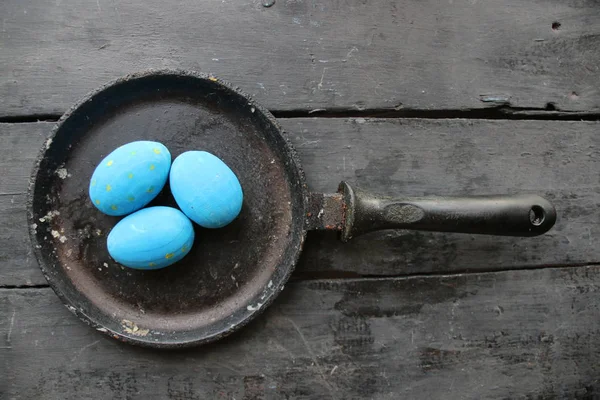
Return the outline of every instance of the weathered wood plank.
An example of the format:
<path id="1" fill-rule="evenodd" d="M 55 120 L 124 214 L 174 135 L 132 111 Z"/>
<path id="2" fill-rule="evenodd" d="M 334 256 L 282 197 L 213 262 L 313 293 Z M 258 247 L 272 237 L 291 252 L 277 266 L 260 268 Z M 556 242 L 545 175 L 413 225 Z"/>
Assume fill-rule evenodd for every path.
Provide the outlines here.
<path id="1" fill-rule="evenodd" d="M 11 285 L 32 285 L 45 283 L 31 250 L 31 246 L 27 231 L 27 225 L 25 207 L 25 193 L 27 189 L 33 163 L 51 126 L 48 122 L 38 124 L 0 124 L 0 148 L 4 150 L 0 162 L 0 225 L 0 262 L 2 266 L 0 273 L 0 286 Z"/>
<path id="2" fill-rule="evenodd" d="M 332 235 L 314 234 L 307 241 L 301 269 L 318 271 L 339 270 L 378 275 L 387 275 L 485 269 L 522 268 L 543 265 L 562 265 L 598 262 L 600 254 L 600 176 L 600 148 L 599 123 L 537 121 L 348 119 L 344 120 L 297 119 L 284 121 L 300 154 L 311 190 L 331 192 L 342 178 L 372 191 L 392 196 L 500 194 L 524 192 L 541 194 L 552 200 L 557 208 L 558 222 L 550 232 L 540 237 L 523 239 L 503 237 L 387 231 L 356 238 L 350 243 L 342 244 Z"/>
<path id="3" fill-rule="evenodd" d="M 19 286 L 45 284 L 46 282 L 39 269 L 31 248 L 31 244 L 27 231 L 27 224 L 25 208 L 25 194 L 11 196 L 0 196 L 0 222 L 2 229 L 0 232 L 0 261 L 1 265 L 0 274 L 0 286 L 15 285 Z"/>
<path id="4" fill-rule="evenodd" d="M 321 119 L 290 119 L 281 121 L 299 152 L 310 188 L 316 191 L 335 191 L 340 180 L 344 179 L 378 193 L 396 196 L 437 194 L 442 195 L 460 195 L 529 192 L 538 193 L 550 198 L 557 205 L 559 218 L 552 231 L 542 237 L 525 239 L 453 234 L 420 233 L 400 231 L 388 231 L 366 235 L 346 244 L 341 244 L 333 234 L 310 234 L 298 271 L 300 276 L 343 271 L 362 275 L 391 275 L 472 270 L 491 270 L 534 267 L 542 265 L 576 265 L 600 262 L 600 208 L 599 203 L 600 137 L 597 133 L 600 123 L 588 122 L 460 120 Z M 0 196 L 0 223 L 7 228 L 0 235 L 0 258 L 3 262 L 0 285 L 45 284 L 32 258 L 26 228 L 23 197 L 32 160 L 52 124 L 0 124 L 0 142 L 9 154 L 19 151 L 19 157 L 9 157 L 13 172 L 0 177 L 0 192 L 14 191 L 17 195 Z"/>
<path id="5" fill-rule="evenodd" d="M 0 124 L 0 147 L 2 150 L 2 155 L 0 161 L 0 196 L 9 196 L 21 194 L 26 192 L 28 186 L 28 182 L 35 159 L 42 146 L 42 142 L 49 132 L 53 124 L 45 123 L 31 124 Z"/>
<path id="6" fill-rule="evenodd" d="M 500 2 L 391 0 L 387 1 L 344 0 L 340 1 L 278 0 L 274 6 L 265 9 L 258 0 L 232 1 L 180 1 L 175 4 L 159 0 L 4 0 L 0 4 L 2 18 L 0 64 L 0 116 L 9 116 L 64 112 L 73 102 L 90 90 L 118 76 L 148 68 L 182 68 L 214 73 L 238 85 L 272 109 L 283 110 L 336 108 L 355 109 L 475 109 L 505 104 L 543 109 L 548 102 L 563 110 L 587 111 L 600 109 L 600 91 L 597 84 L 600 78 L 600 5 L 595 1 L 569 0 L 509 0 Z M 551 29 L 554 22 L 560 22 L 560 28 Z"/>
<path id="7" fill-rule="evenodd" d="M 213 345 L 178 352 L 152 351 L 121 344 L 94 331 L 67 312 L 50 289 L 0 290 L 0 364 L 4 397 L 18 399 L 133 399 L 276 399 L 280 398 L 315 399 L 418 399 L 595 398 L 600 390 L 600 333 L 597 322 L 600 315 L 600 267 L 569 268 L 431 277 L 369 280 L 309 281 L 288 285 L 278 300 L 257 320 L 233 336 Z"/>

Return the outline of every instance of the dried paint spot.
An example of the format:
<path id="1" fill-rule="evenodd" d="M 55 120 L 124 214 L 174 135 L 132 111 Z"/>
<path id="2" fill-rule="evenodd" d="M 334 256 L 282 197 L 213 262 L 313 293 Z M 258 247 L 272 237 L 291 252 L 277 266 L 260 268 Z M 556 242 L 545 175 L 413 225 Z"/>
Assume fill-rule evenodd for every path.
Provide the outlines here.
<path id="1" fill-rule="evenodd" d="M 135 156 L 137 154 L 136 151 L 132 151 L 130 154 L 130 155 Z"/>
<path id="2" fill-rule="evenodd" d="M 126 333 L 131 334 L 138 336 L 144 336 L 148 335 L 149 331 L 149 329 L 140 329 L 135 322 L 133 322 L 129 320 L 124 319 L 121 321 L 123 329 Z"/>
<path id="3" fill-rule="evenodd" d="M 109 167 L 113 165 L 114 162 L 115 161 L 111 160 L 107 162 L 107 166 L 109 166 Z"/>
<path id="4" fill-rule="evenodd" d="M 113 205 L 115 204 L 111 205 L 111 209 L 113 210 L 117 210 L 118 209 L 117 205 Z"/>
<path id="5" fill-rule="evenodd" d="M 134 173 L 129 173 L 128 176 L 129 179 L 132 179 L 134 175 L 132 174 Z"/>
<path id="6" fill-rule="evenodd" d="M 64 180 L 65 179 L 68 177 L 68 172 L 66 168 L 60 168 L 56 170 L 56 174 L 60 177 L 59 178 Z"/>
<path id="7" fill-rule="evenodd" d="M 186 252 L 188 249 L 188 247 L 184 245 L 181 249 L 181 252 Z"/>
<path id="8" fill-rule="evenodd" d="M 128 201 L 132 202 L 136 199 L 135 198 L 134 196 L 128 196 Z"/>
<path id="9" fill-rule="evenodd" d="M 149 167 L 149 168 L 151 171 L 155 169 L 155 165 L 153 164 L 152 163 Z"/>
<path id="10" fill-rule="evenodd" d="M 91 186 L 96 186 L 97 182 L 96 178 L 95 180 L 94 178 L 91 183 Z"/>
<path id="11" fill-rule="evenodd" d="M 44 217 L 40 218 L 39 219 L 40 222 L 49 222 L 55 217 L 61 214 L 60 213 L 60 212 L 55 210 L 53 211 L 49 211 Z"/>
<path id="12" fill-rule="evenodd" d="M 106 191 L 109 192 L 112 190 L 112 189 L 111 185 L 106 185 Z"/>
<path id="13" fill-rule="evenodd" d="M 154 190 L 154 186 L 150 186 L 147 191 L 148 193 L 152 193 Z"/>
<path id="14" fill-rule="evenodd" d="M 154 148 L 153 151 L 155 154 L 161 154 L 161 150 L 157 148 Z"/>
<path id="15" fill-rule="evenodd" d="M 170 259 L 170 258 L 174 257 L 175 254 L 173 253 L 167 253 L 165 256 L 166 259 Z"/>
<path id="16" fill-rule="evenodd" d="M 100 200 L 96 199 L 98 200 L 95 200 L 95 203 L 98 205 L 100 205 L 101 201 L 100 203 Z"/>
<path id="17" fill-rule="evenodd" d="M 261 303 L 257 303 L 256 306 L 248 305 L 247 308 L 248 311 L 255 311 L 261 308 L 263 304 Z"/>
<path id="18" fill-rule="evenodd" d="M 150 262 L 149 265 L 151 267 L 153 267 L 157 265 L 153 262 Z"/>

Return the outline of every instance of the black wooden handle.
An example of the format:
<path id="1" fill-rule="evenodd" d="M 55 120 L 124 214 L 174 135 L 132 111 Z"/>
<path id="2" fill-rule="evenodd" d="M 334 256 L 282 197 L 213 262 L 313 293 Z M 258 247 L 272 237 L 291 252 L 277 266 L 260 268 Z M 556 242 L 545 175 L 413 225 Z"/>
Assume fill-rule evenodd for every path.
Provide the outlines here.
<path id="1" fill-rule="evenodd" d="M 341 182 L 340 191 L 343 195 L 345 207 L 345 222 L 341 232 L 343 241 L 367 232 L 383 229 L 406 229 L 430 231 L 528 237 L 540 235 L 548 231 L 556 222 L 556 210 L 549 201 L 539 196 L 529 194 L 509 196 L 483 196 L 456 198 L 448 197 L 433 197 L 394 199 L 379 197 L 351 187 L 345 182 Z"/>

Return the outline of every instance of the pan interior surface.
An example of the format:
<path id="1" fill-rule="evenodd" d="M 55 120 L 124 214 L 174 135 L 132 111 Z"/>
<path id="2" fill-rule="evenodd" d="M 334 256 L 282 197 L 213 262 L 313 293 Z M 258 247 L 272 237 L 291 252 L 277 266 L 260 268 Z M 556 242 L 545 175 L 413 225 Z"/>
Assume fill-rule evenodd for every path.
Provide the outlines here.
<path id="1" fill-rule="evenodd" d="M 157 347 L 172 347 L 203 343 L 217 339 L 242 325 L 263 309 L 283 287 L 297 260 L 305 235 L 303 220 L 305 197 L 304 180 L 293 150 L 281 133 L 273 117 L 237 90 L 213 78 L 199 74 L 162 71 L 130 76 L 114 82 L 86 98 L 63 117 L 42 151 L 33 175 L 28 207 L 33 245 L 42 269 L 51 285 L 70 310 L 99 330 L 126 341 Z M 183 260 L 165 269 L 150 271 L 133 270 L 120 265 L 109 257 L 106 246 L 107 235 L 121 218 L 104 215 L 91 204 L 88 195 L 89 180 L 96 166 L 106 155 L 119 146 L 135 140 L 153 140 L 163 143 L 170 151 L 173 159 L 187 150 L 205 150 L 221 158 L 239 178 L 244 194 L 243 210 L 236 220 L 222 229 L 203 229 L 195 224 L 196 238 L 193 248 Z M 167 184 L 160 195 L 150 204 L 176 206 Z"/>

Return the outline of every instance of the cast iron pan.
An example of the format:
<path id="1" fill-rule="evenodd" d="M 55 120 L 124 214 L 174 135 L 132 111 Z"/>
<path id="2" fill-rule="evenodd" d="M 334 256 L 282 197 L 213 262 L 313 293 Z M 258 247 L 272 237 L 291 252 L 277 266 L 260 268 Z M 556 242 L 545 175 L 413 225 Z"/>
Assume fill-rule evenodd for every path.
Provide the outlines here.
<path id="1" fill-rule="evenodd" d="M 72 312 L 98 330 L 122 341 L 154 347 L 181 347 L 214 341 L 241 327 L 261 312 L 284 287 L 297 261 L 308 229 L 327 229 L 339 231 L 342 241 L 371 230 L 393 228 L 535 237 L 553 227 L 556 217 L 554 207 L 543 198 L 531 195 L 461 198 L 385 199 L 371 196 L 342 182 L 338 194 L 309 193 L 297 155 L 272 115 L 239 90 L 209 75 L 179 71 L 151 71 L 127 76 L 110 83 L 86 97 L 62 117 L 42 149 L 33 172 L 28 198 L 28 215 L 33 246 L 41 268 L 52 288 Z M 220 230 L 205 230 L 197 227 L 195 246 L 186 258 L 171 267 L 154 271 L 130 270 L 111 260 L 106 249 L 106 236 L 119 219 L 101 214 L 89 201 L 87 188 L 92 172 L 101 159 L 118 146 L 136 140 L 157 140 L 167 146 L 174 158 L 186 150 L 207 150 L 224 160 L 238 176 L 245 194 L 242 212 L 232 224 Z M 176 205 L 167 186 L 151 205 Z"/>

